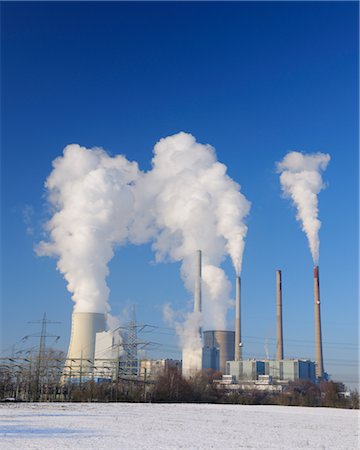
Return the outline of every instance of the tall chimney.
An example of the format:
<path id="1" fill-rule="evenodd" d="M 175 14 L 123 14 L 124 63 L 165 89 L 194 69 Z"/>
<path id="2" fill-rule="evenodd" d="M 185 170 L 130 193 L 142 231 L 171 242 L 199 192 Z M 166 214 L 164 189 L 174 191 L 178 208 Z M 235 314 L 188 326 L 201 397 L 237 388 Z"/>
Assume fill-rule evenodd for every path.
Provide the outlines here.
<path id="1" fill-rule="evenodd" d="M 235 361 L 240 361 L 242 358 L 242 353 L 241 330 L 241 278 L 237 274 L 236 279 L 236 306 L 235 329 Z"/>
<path id="2" fill-rule="evenodd" d="M 314 270 L 314 308 L 315 330 L 315 354 L 316 372 L 316 376 L 317 380 L 323 379 L 324 375 L 323 359 L 322 346 L 321 323 L 320 308 L 320 298 L 319 275 L 319 267 L 315 265 Z"/>
<path id="3" fill-rule="evenodd" d="M 201 293 L 201 265 L 202 263 L 201 258 L 202 260 L 201 250 L 197 250 L 196 254 L 195 273 L 195 281 L 194 302 L 194 312 L 201 312 L 202 308 Z"/>
<path id="4" fill-rule="evenodd" d="M 281 270 L 277 270 L 276 273 L 276 326 L 277 324 L 276 331 L 276 338 L 277 336 L 276 345 L 276 359 L 281 361 L 284 357 L 283 348 L 283 336 L 282 313 L 282 275 Z"/>
<path id="5" fill-rule="evenodd" d="M 191 342 L 190 347 L 184 346 L 182 350 L 182 375 L 186 378 L 190 378 L 196 375 L 200 371 L 202 370 L 203 362 L 202 330 L 199 322 L 198 334 L 199 340 L 195 339 L 196 342 Z M 194 313 L 200 314 L 202 309 L 201 288 L 201 255 L 202 257 L 201 250 L 197 250 L 195 261 L 195 275 L 194 298 Z"/>

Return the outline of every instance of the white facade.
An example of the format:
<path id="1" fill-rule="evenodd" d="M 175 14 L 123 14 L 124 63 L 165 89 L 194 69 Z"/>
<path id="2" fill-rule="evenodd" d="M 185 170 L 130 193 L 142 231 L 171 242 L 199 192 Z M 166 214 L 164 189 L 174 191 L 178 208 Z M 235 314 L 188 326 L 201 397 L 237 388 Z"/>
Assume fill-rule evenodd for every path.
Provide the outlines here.
<path id="1" fill-rule="evenodd" d="M 117 373 L 118 369 L 119 358 L 122 351 L 120 335 L 118 331 L 104 331 L 96 333 L 95 348 L 94 376 L 101 378 L 115 377 Z"/>
<path id="2" fill-rule="evenodd" d="M 156 360 L 150 359 L 145 359 L 140 361 L 140 376 L 150 378 L 155 378 L 163 373 L 170 368 L 180 368 L 182 363 L 178 360 L 168 359 L 160 359 Z"/>

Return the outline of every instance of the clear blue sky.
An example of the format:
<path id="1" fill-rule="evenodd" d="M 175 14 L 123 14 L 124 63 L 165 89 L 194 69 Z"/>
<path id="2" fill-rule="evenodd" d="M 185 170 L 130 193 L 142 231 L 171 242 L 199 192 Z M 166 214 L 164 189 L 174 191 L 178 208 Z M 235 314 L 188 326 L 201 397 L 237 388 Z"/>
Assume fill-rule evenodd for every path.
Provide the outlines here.
<path id="1" fill-rule="evenodd" d="M 320 268 L 325 369 L 337 379 L 355 383 L 358 348 L 358 8 L 357 2 L 121 3 L 61 3 L 1 2 L 2 36 L 1 97 L 2 127 L 2 349 L 6 349 L 26 335 L 38 332 L 38 327 L 27 322 L 41 317 L 45 310 L 51 319 L 62 322 L 49 328 L 49 332 L 62 335 L 57 348 L 68 348 L 72 303 L 64 281 L 56 268 L 56 260 L 35 255 L 33 247 L 43 236 L 42 226 L 47 217 L 43 186 L 54 158 L 60 155 L 65 145 L 75 143 L 90 147 L 100 145 L 112 154 L 123 153 L 131 160 L 137 160 L 143 170 L 149 169 L 154 145 L 160 138 L 179 131 L 191 132 L 200 143 L 210 143 L 252 204 L 243 267 L 243 331 L 246 356 L 264 356 L 266 344 L 270 355 L 275 354 L 275 269 L 283 269 L 285 355 L 289 357 L 314 357 L 312 262 L 305 236 L 301 230 L 289 201 L 281 198 L 279 181 L 274 165 L 290 150 L 330 153 L 332 159 L 324 175 L 328 188 L 320 194 Z M 190 296 L 183 288 L 177 264 L 154 265 L 150 246 L 129 246 L 118 250 L 110 266 L 110 299 L 113 313 L 121 314 L 124 308 L 136 302 L 138 321 L 165 327 L 161 311 L 163 303 L 171 302 L 175 308 L 184 308 Z M 163 329 L 142 337 L 163 344 L 152 356 L 180 358 L 172 331 Z M 229 277 L 233 278 L 232 266 L 228 260 L 224 265 Z"/>

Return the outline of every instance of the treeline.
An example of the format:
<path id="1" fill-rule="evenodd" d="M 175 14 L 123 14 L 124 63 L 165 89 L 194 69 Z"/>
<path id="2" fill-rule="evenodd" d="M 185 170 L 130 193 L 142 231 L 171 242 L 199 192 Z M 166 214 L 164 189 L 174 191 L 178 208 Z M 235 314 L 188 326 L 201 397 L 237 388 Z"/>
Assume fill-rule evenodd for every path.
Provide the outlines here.
<path id="1" fill-rule="evenodd" d="M 152 402 L 196 402 L 262 405 L 309 406 L 359 409 L 359 395 L 358 391 L 347 392 L 343 383 L 328 381 L 316 384 L 306 381 L 289 382 L 281 392 L 261 390 L 235 390 L 226 385 L 219 388 L 213 382 L 219 375 L 210 371 L 200 373 L 191 380 L 185 380 L 177 370 L 171 370 L 159 376 L 152 392 Z"/>
<path id="2" fill-rule="evenodd" d="M 357 391 L 347 392 L 344 391 L 344 385 L 341 383 L 330 381 L 323 382 L 317 385 L 307 381 L 295 381 L 288 384 L 282 392 L 273 392 L 252 390 L 250 391 L 240 391 L 232 393 L 227 396 L 227 402 L 238 404 L 246 404 L 295 406 L 326 407 L 354 409 L 359 409 L 359 394 Z"/>
<path id="3" fill-rule="evenodd" d="M 235 390 L 226 385 L 221 387 L 213 381 L 221 375 L 210 371 L 204 371 L 189 380 L 183 378 L 179 369 L 175 368 L 170 368 L 153 379 L 144 380 L 134 377 L 120 377 L 115 381 L 104 381 L 100 383 L 89 381 L 63 384 L 52 376 L 44 379 L 39 387 L 39 378 L 27 380 L 25 374 L 20 378 L 10 377 L 8 372 L 0 369 L 0 399 L 11 401 L 80 402 L 146 402 L 191 403 L 195 402 L 241 404 L 254 405 L 275 405 L 327 407 L 359 409 L 359 395 L 357 391 L 346 393 L 345 386 L 341 383 L 330 381 L 315 384 L 305 381 L 291 382 L 280 392 L 253 390 Z"/>

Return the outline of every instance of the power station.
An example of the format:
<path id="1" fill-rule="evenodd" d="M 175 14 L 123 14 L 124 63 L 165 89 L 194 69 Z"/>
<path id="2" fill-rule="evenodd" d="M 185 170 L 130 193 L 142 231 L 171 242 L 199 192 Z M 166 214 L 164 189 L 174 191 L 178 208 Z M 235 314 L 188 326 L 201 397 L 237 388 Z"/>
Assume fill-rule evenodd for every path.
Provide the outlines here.
<path id="1" fill-rule="evenodd" d="M 282 270 L 276 270 L 276 360 L 264 359 L 244 359 L 242 354 L 243 344 L 241 334 L 241 278 L 237 275 L 235 281 L 236 292 L 235 309 L 235 331 L 219 330 L 199 330 L 199 341 L 203 345 L 195 349 L 193 355 L 190 348 L 183 349 L 183 375 L 190 378 L 202 369 L 209 369 L 222 372 L 226 377 L 230 376 L 237 382 L 244 380 L 256 380 L 267 375 L 270 379 L 279 380 L 291 380 L 302 379 L 314 382 L 323 380 L 325 376 L 323 364 L 321 329 L 320 306 L 319 269 L 317 265 L 314 269 L 314 307 L 315 329 L 315 361 L 298 359 L 284 359 L 283 332 L 282 291 Z M 198 250 L 197 255 L 194 297 L 194 312 L 201 313 L 201 251 Z"/>
<path id="2" fill-rule="evenodd" d="M 198 250 L 195 256 L 194 291 L 194 303 L 193 314 L 195 327 L 191 330 L 186 329 L 186 338 L 183 342 L 182 355 L 182 373 L 185 378 L 192 378 L 205 369 L 221 372 L 226 380 L 232 380 L 237 383 L 260 379 L 264 382 L 264 377 L 275 380 L 292 380 L 301 379 L 313 381 L 322 381 L 326 375 L 324 371 L 321 330 L 320 299 L 319 266 L 314 266 L 314 311 L 315 333 L 315 362 L 308 360 L 284 358 L 282 295 L 282 270 L 276 270 L 276 359 L 243 359 L 243 344 L 241 332 L 241 279 L 238 274 L 235 279 L 235 330 L 203 330 L 201 325 L 202 305 L 202 251 Z M 132 375 L 138 375 L 141 364 L 138 360 L 130 362 L 123 356 L 133 352 L 125 336 L 121 336 L 119 331 L 106 331 L 106 315 L 99 313 L 74 312 L 72 316 L 71 337 L 63 374 L 63 381 L 76 380 L 75 374 L 95 378 L 114 378 L 125 366 L 133 365 Z M 149 371 L 158 365 L 146 362 Z M 109 361 L 115 362 L 109 365 Z"/>

